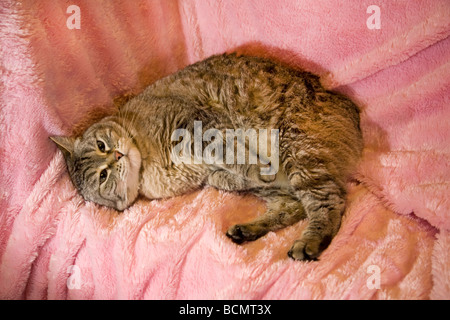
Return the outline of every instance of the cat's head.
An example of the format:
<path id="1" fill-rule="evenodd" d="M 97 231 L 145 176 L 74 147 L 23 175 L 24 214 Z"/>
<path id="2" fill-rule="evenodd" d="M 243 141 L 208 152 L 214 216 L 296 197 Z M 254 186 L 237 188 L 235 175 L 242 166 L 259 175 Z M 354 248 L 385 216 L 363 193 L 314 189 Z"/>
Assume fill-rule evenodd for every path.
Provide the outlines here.
<path id="1" fill-rule="evenodd" d="M 80 138 L 55 136 L 51 138 L 57 145 L 64 155 L 70 177 L 72 181 L 85 200 L 90 201 L 122 211 L 131 205 L 138 195 L 139 185 L 139 173 L 141 165 L 141 155 L 131 136 L 118 123 L 110 122 L 93 124 Z"/>

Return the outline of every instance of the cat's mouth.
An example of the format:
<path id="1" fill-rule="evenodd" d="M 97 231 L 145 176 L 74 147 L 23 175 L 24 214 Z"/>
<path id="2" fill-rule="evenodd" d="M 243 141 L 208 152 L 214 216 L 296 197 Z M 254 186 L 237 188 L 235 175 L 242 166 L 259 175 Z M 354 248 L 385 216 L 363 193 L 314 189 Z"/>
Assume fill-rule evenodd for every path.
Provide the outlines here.
<path id="1" fill-rule="evenodd" d="M 122 177 L 121 177 L 124 181 L 124 185 L 126 192 L 126 197 L 128 201 L 133 202 L 138 195 L 139 183 L 139 173 L 141 166 L 142 161 L 140 152 L 137 147 L 133 145 L 129 145 L 125 150 L 115 150 L 114 156 L 117 160 L 118 165 L 119 164 L 123 163 Z"/>
<path id="2" fill-rule="evenodd" d="M 129 165 L 133 166 L 133 164 L 139 159 L 135 159 L 136 156 L 134 150 L 135 148 L 138 154 L 139 152 L 132 142 L 127 139 L 123 138 L 122 138 L 118 140 L 118 144 L 114 150 L 113 149 L 113 154 L 114 160 L 118 163 L 126 161 Z M 139 161 L 140 163 L 140 158 Z"/>

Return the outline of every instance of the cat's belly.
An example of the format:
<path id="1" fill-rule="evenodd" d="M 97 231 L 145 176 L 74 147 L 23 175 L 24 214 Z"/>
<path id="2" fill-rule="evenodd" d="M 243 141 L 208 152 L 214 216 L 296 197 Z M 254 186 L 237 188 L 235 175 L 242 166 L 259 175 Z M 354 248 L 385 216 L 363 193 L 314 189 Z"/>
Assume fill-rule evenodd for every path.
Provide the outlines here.
<path id="1" fill-rule="evenodd" d="M 167 169 L 158 166 L 144 165 L 140 180 L 140 194 L 150 199 L 157 199 L 168 198 L 188 193 L 201 187 L 211 170 L 207 166 L 199 165 L 183 165 L 173 166 Z"/>

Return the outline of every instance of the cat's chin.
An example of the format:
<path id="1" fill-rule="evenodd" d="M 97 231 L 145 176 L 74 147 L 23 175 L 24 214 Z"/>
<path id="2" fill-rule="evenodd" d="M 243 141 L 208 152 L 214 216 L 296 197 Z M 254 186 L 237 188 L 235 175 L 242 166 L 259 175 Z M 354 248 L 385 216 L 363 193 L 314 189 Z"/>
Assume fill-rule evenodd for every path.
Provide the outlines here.
<path id="1" fill-rule="evenodd" d="M 128 150 L 128 154 L 127 154 L 129 161 L 131 171 L 136 171 L 137 175 L 139 175 L 139 171 L 141 166 L 142 160 L 141 155 L 137 147 L 133 146 Z"/>
<path id="2" fill-rule="evenodd" d="M 115 202 L 114 207 L 117 211 L 123 211 L 130 207 L 134 203 L 138 196 L 138 187 L 136 187 L 132 186 L 131 188 L 127 188 L 127 195 L 125 200 L 119 200 Z"/>
<path id="3" fill-rule="evenodd" d="M 120 201 L 116 202 L 114 210 L 115 208 L 116 210 L 121 212 L 128 208 L 130 205 L 130 204 L 123 201 Z"/>

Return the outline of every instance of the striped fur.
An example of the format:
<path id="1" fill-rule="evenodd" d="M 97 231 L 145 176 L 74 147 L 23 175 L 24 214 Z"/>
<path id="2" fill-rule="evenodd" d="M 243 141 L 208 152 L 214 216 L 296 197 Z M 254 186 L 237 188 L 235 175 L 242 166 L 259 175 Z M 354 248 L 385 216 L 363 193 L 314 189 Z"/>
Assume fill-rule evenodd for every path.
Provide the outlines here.
<path id="1" fill-rule="evenodd" d="M 130 206 L 139 194 L 151 199 L 174 197 L 208 185 L 228 191 L 253 193 L 267 201 L 267 213 L 253 222 L 232 226 L 226 234 L 237 243 L 258 239 L 268 232 L 287 226 L 307 217 L 309 225 L 289 252 L 289 256 L 295 259 L 316 259 L 338 231 L 345 206 L 345 182 L 360 157 L 362 146 L 358 108 L 344 96 L 325 90 L 320 84 L 317 76 L 300 70 L 295 70 L 266 59 L 232 54 L 215 56 L 190 66 L 149 86 L 144 92 L 127 102 L 116 115 L 104 119 L 90 127 L 80 138 L 53 137 L 64 153 L 72 181 L 85 199 L 121 210 Z M 265 179 L 258 173 L 263 164 L 205 164 L 173 163 L 169 155 L 175 143 L 170 139 L 174 130 L 182 128 L 193 134 L 195 120 L 203 123 L 203 132 L 213 128 L 225 133 L 227 129 L 279 129 L 279 156 L 280 170 L 273 178 Z M 105 145 L 106 150 L 102 153 L 97 145 L 99 141 Z M 123 157 L 115 159 L 117 149 Z"/>

